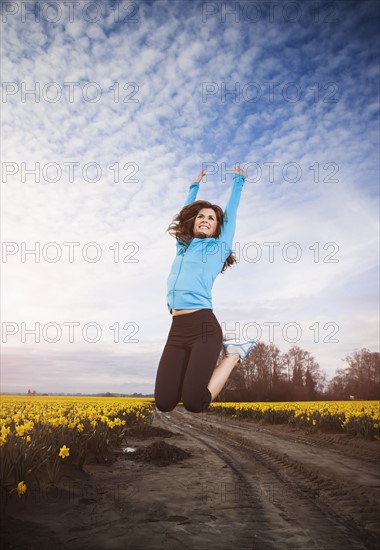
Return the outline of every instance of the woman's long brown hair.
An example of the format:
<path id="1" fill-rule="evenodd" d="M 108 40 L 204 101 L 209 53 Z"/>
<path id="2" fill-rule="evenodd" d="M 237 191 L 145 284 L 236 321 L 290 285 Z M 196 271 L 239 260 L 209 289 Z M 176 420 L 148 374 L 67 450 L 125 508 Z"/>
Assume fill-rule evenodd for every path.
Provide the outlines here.
<path id="1" fill-rule="evenodd" d="M 217 226 L 213 237 L 217 239 L 220 235 L 222 229 L 224 218 L 224 213 L 220 206 L 211 203 L 203 200 L 197 200 L 182 208 L 180 212 L 175 217 L 167 230 L 171 236 L 173 236 L 180 242 L 187 244 L 192 240 L 194 236 L 193 232 L 194 222 L 200 210 L 204 208 L 210 208 L 214 210 L 216 216 Z M 222 273 L 229 267 L 238 262 L 232 252 L 224 262 L 221 272 Z"/>

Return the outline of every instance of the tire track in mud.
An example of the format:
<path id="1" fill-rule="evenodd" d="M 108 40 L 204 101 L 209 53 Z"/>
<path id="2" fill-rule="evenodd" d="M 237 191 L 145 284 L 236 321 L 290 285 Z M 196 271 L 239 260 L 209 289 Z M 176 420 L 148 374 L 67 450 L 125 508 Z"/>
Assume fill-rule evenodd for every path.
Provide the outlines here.
<path id="1" fill-rule="evenodd" d="M 283 467 L 283 474 L 290 471 L 292 481 L 296 480 L 297 485 L 316 499 L 342 522 L 359 533 L 362 540 L 366 541 L 368 548 L 380 549 L 380 466 L 378 454 L 372 451 L 372 456 L 358 454 L 358 450 L 335 446 L 331 449 L 326 441 L 312 441 L 298 435 L 283 434 L 275 433 L 257 426 L 232 426 L 212 417 L 212 421 L 220 428 L 237 431 L 241 428 L 247 437 L 261 434 L 272 439 L 280 440 L 306 448 L 308 454 L 310 445 L 316 449 L 316 456 L 323 457 L 328 453 L 331 464 L 339 463 L 339 469 L 345 468 L 345 476 L 340 473 L 332 478 L 331 469 L 327 471 L 323 461 L 319 464 L 314 461 L 312 465 L 305 460 L 301 461 L 290 456 L 285 452 L 280 453 L 274 449 L 269 448 L 270 443 L 263 445 L 257 442 L 257 437 L 248 443 L 250 448 L 262 455 L 264 459 L 269 460 Z M 243 437 L 242 444 L 247 445 L 247 441 Z M 358 474 L 359 470 L 362 474 L 358 480 Z"/>
<path id="2" fill-rule="evenodd" d="M 227 421 L 215 422 L 212 416 L 198 416 L 178 408 L 172 412 L 156 415 L 157 419 L 167 428 L 174 428 L 187 437 L 192 437 L 219 457 L 233 473 L 242 491 L 239 508 L 246 519 L 246 531 L 239 540 L 239 548 L 246 550 L 319 549 L 332 550 L 347 549 L 370 550 L 379 548 L 379 537 L 373 526 L 377 519 L 376 500 L 364 498 L 360 493 L 356 495 L 323 473 L 314 471 L 285 454 L 251 440 L 252 432 L 247 425 L 239 429 Z M 257 428 L 254 434 L 264 440 L 267 435 Z"/>
<path id="3" fill-rule="evenodd" d="M 357 449 L 352 449 L 344 440 L 337 443 L 328 439 L 320 440 L 313 440 L 309 437 L 305 437 L 296 432 L 300 431 L 296 428 L 293 433 L 276 433 L 275 436 L 279 439 L 290 440 L 294 442 L 303 444 L 310 447 L 320 448 L 324 448 L 342 455 L 346 458 L 349 457 L 356 459 L 358 458 L 358 453 Z M 234 422 L 228 419 L 228 424 L 235 429 L 252 434 L 252 432 L 259 432 L 268 434 L 274 436 L 273 432 L 269 429 L 257 425 L 252 421 L 239 420 Z M 380 447 L 375 457 L 373 452 L 369 453 L 365 450 L 360 449 L 360 460 L 379 465 L 380 457 Z M 221 422 L 221 418 L 225 418 L 225 415 L 213 412 L 211 417 L 209 414 L 205 419 L 208 423 L 212 422 L 214 424 L 224 426 L 225 422 Z M 243 426 L 240 422 L 244 422 Z"/>
<path id="4" fill-rule="evenodd" d="M 238 504 L 234 507 L 239 510 L 239 514 L 240 518 L 247 526 L 244 533 L 239 532 L 239 537 L 238 546 L 239 550 L 276 550 L 276 547 L 269 544 L 266 536 L 262 536 L 261 524 L 267 524 L 265 512 L 257 495 L 257 487 L 253 486 L 250 480 L 241 467 L 231 456 L 199 435 L 195 435 L 193 431 L 193 425 L 188 423 L 188 418 L 184 421 L 176 416 L 176 422 L 173 421 L 173 412 L 156 415 L 159 424 L 163 425 L 167 429 L 174 429 L 187 438 L 189 438 L 189 427 L 191 431 L 191 437 L 214 454 L 232 471 L 233 475 L 237 480 L 237 495 L 236 492 L 236 485 L 233 490 L 238 498 Z M 251 522 L 255 525 L 261 526 L 252 532 Z M 250 510 L 254 510 L 255 514 L 253 519 Z M 234 529 L 233 524 L 230 529 Z"/>

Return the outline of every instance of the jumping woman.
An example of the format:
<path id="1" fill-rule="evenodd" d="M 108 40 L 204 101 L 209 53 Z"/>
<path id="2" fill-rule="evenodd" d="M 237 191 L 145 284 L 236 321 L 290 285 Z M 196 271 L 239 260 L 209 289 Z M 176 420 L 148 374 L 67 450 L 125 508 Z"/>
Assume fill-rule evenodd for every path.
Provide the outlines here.
<path id="1" fill-rule="evenodd" d="M 169 226 L 167 232 L 176 238 L 176 254 L 167 283 L 167 306 L 172 316 L 172 323 L 156 374 L 155 393 L 155 405 L 160 411 L 167 412 L 173 410 L 181 400 L 188 411 L 196 413 L 206 410 L 219 394 L 235 366 L 244 359 L 256 342 L 253 340 L 224 343 L 222 329 L 213 311 L 211 289 L 218 274 L 223 272 L 236 261 L 232 251 L 232 243 L 235 232 L 237 211 L 244 182 L 247 175 L 237 166 L 232 169 L 234 174 L 231 194 L 224 212 L 219 206 L 203 200 L 195 200 L 199 189 L 200 182 L 205 174 L 203 169 L 190 186 L 184 207 Z M 216 366 L 223 343 L 224 349 L 224 359 Z"/>

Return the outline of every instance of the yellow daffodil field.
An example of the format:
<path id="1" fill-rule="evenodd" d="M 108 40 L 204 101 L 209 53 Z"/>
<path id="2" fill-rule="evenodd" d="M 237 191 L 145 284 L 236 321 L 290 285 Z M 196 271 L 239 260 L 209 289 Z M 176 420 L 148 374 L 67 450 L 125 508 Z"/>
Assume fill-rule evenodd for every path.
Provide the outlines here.
<path id="1" fill-rule="evenodd" d="M 61 464 L 69 462 L 82 470 L 86 460 L 90 455 L 98 462 L 106 462 L 110 457 L 110 449 L 119 447 L 128 428 L 137 428 L 151 423 L 154 407 L 154 399 L 72 397 L 60 396 L 25 396 L 1 395 L 0 429 L 0 488 L 4 490 L 13 487 L 20 497 L 27 491 L 28 480 L 36 480 L 38 472 L 45 471 L 51 484 L 56 480 Z"/>
<path id="2" fill-rule="evenodd" d="M 339 432 L 357 436 L 362 436 L 366 438 L 380 440 L 380 401 L 316 401 L 308 402 L 257 402 L 221 403 L 213 402 L 210 407 L 211 411 L 223 413 L 233 417 L 273 424 L 288 424 L 301 428 L 307 428 L 311 431 Z"/>

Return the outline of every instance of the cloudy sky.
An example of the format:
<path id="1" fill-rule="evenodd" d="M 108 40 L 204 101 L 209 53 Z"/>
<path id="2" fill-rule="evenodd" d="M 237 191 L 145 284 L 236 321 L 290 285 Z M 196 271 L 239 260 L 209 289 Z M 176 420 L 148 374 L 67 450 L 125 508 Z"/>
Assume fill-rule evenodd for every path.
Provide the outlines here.
<path id="1" fill-rule="evenodd" d="M 124 392 L 153 392 L 156 371 L 172 320 L 166 304 L 166 282 L 175 253 L 175 241 L 165 230 L 184 203 L 188 188 L 203 167 L 208 173 L 197 196 L 225 207 L 233 178 L 228 171 L 236 162 L 248 171 L 241 198 L 235 236 L 235 250 L 239 263 L 217 278 L 213 290 L 213 309 L 227 337 L 252 337 L 277 345 L 282 353 L 295 344 L 311 353 L 330 379 L 344 363 L 342 359 L 357 348 L 378 351 L 378 218 L 379 146 L 378 90 L 379 78 L 378 39 L 379 5 L 377 0 L 318 2 L 210 2 L 173 0 L 98 2 L 8 2 L 2 4 L 2 352 L 1 391 L 6 392 Z"/>

